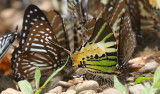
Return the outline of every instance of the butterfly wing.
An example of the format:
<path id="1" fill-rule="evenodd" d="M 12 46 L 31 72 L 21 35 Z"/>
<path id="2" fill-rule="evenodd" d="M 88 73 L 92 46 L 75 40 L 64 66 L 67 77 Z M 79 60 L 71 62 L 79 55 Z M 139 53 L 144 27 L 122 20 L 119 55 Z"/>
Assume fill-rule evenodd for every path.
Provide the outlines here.
<path id="1" fill-rule="evenodd" d="M 87 43 L 81 47 L 79 51 L 76 51 L 76 52 L 72 54 L 72 58 L 75 66 L 79 65 L 85 67 L 89 70 L 99 72 L 114 72 L 115 68 L 116 68 L 117 58 L 117 46 L 115 38 L 109 25 L 103 19 L 99 19 L 96 24 L 94 30 L 94 31 L 91 37 Z"/>
<path id="2" fill-rule="evenodd" d="M 13 51 L 12 56 L 11 62 L 14 63 L 16 58 L 18 57 L 19 53 L 23 52 L 22 51 L 23 46 L 28 36 L 29 32 L 31 28 L 34 24 L 35 22 L 39 20 L 43 20 L 49 23 L 47 19 L 43 13 L 38 7 L 34 5 L 29 5 L 24 14 L 23 23 L 22 30 L 21 32 L 19 45 L 16 49 L 15 47 L 14 53 Z"/>
<path id="3" fill-rule="evenodd" d="M 59 43 L 64 47 L 67 49 L 69 49 L 68 40 L 64 26 L 63 21 L 60 15 L 57 11 L 53 10 L 55 11 L 50 11 L 47 16 L 48 20 L 49 20 L 50 24 L 52 27 L 53 31 L 55 34 Z"/>
<path id="4" fill-rule="evenodd" d="M 117 2 L 115 3 L 113 11 L 109 20 L 109 25 L 112 27 L 115 38 L 116 36 L 117 45 L 119 43 L 118 40 L 119 42 L 119 37 L 120 25 L 122 20 L 121 19 L 126 10 L 125 5 L 125 1 L 123 0 L 117 0 Z"/>
<path id="5" fill-rule="evenodd" d="M 160 4 L 158 0 L 148 0 L 149 3 L 152 8 L 152 10 L 153 10 L 158 14 L 156 15 L 160 15 Z"/>
<path id="6" fill-rule="evenodd" d="M 135 31 L 138 35 L 140 31 L 140 15 L 139 14 L 140 12 L 138 6 L 139 8 L 138 4 L 138 0 L 131 0 L 133 1 L 129 0 L 126 0 L 126 5 L 127 9 L 129 12 L 131 16 L 132 28 L 133 26 L 134 33 Z"/>
<path id="7" fill-rule="evenodd" d="M 111 18 L 111 14 L 113 10 L 116 3 L 116 0 L 109 0 L 109 1 L 106 6 L 105 6 L 102 14 L 102 18 L 107 21 Z"/>
<path id="8" fill-rule="evenodd" d="M 27 39 L 24 45 L 22 53 L 20 53 L 18 58 L 16 58 L 16 62 L 11 64 L 13 65 L 12 66 L 13 74 L 16 80 L 21 80 L 21 79 L 33 77 L 35 70 L 37 66 L 40 68 L 42 74 L 47 73 L 45 72 L 51 71 L 54 69 L 56 70 L 58 67 L 58 60 L 60 60 L 59 55 L 59 50 L 58 50 L 50 44 L 49 45 L 45 39 L 47 37 L 50 39 L 56 41 L 54 42 L 58 42 L 56 38 L 54 33 L 52 32 L 52 28 L 44 21 L 37 21 L 32 27 L 29 34 Z"/>
<path id="9" fill-rule="evenodd" d="M 96 23 L 96 19 L 94 17 L 91 21 L 84 26 L 84 30 L 85 36 L 87 39 L 88 41 L 91 36 L 94 30 L 95 25 Z"/>
<path id="10" fill-rule="evenodd" d="M 134 32 L 133 31 L 132 27 L 131 18 L 129 14 L 130 13 L 125 13 L 123 17 L 122 16 L 123 20 L 121 26 L 120 34 L 119 43 L 118 52 L 119 52 L 118 54 L 119 58 L 118 62 L 119 60 L 119 66 L 120 68 L 124 67 L 129 60 L 132 56 L 132 54 L 136 46 L 136 37 Z"/>
<path id="11" fill-rule="evenodd" d="M 67 37 L 63 22 L 63 21 L 60 15 L 57 11 L 53 10 L 55 11 L 50 11 L 47 15 L 47 17 L 49 21 L 53 31 L 55 34 L 59 44 L 60 45 L 69 50 L 70 50 L 69 45 L 69 41 Z M 62 59 L 61 57 L 62 60 L 60 61 L 62 61 L 66 60 L 68 55 L 63 51 L 60 52 L 61 54 Z"/>
<path id="12" fill-rule="evenodd" d="M 34 24 L 35 22 L 39 20 L 43 20 L 47 22 L 49 25 L 49 23 L 46 17 L 43 13 L 38 7 L 34 5 L 30 5 L 30 7 L 29 5 L 24 14 L 23 22 L 22 31 L 20 42 L 19 41 L 20 46 L 23 46 L 28 35 L 31 28 Z"/>
<path id="13" fill-rule="evenodd" d="M 110 0 L 104 8 L 102 13 L 102 17 L 105 21 L 106 20 L 107 23 L 108 21 L 111 16 L 112 11 L 113 11 L 115 3 L 115 0 Z M 94 30 L 95 24 L 96 24 L 96 20 L 94 17 L 91 21 L 84 26 L 85 27 L 84 31 L 87 38 L 87 40 L 89 40 Z"/>
<path id="14" fill-rule="evenodd" d="M 147 31 L 153 32 L 154 31 L 160 31 L 160 17 L 158 16 L 157 15 L 152 9 L 149 4 L 148 1 L 149 0 L 138 0 L 139 7 L 140 13 L 141 22 L 140 20 L 141 27 L 140 28 L 142 33 L 146 32 Z"/>
<path id="15" fill-rule="evenodd" d="M 0 37 L 0 60 L 2 58 L 8 49 L 9 49 L 10 45 L 12 45 L 12 44 L 14 41 L 18 36 L 17 30 L 18 28 L 18 26 L 15 30 L 15 32 L 4 35 Z"/>

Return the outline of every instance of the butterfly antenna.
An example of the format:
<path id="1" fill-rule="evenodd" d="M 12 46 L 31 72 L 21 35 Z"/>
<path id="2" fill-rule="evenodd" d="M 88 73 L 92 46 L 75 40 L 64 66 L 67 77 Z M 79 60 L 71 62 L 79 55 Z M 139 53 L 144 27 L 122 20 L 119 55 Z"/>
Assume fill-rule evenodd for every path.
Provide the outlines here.
<path id="1" fill-rule="evenodd" d="M 65 52 L 70 55 L 73 53 L 60 45 L 51 40 L 47 37 L 46 36 L 46 41 L 55 46 L 59 49 L 63 50 Z"/>

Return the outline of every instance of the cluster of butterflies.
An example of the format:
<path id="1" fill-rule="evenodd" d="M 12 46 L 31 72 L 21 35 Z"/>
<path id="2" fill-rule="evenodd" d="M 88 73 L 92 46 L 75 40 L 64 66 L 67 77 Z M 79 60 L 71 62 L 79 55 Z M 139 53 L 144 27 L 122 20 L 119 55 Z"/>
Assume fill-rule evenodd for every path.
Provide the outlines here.
<path id="1" fill-rule="evenodd" d="M 34 5 L 29 5 L 24 14 L 22 31 L 20 35 L 16 32 L 17 28 L 16 28 L 15 32 L 0 37 L 0 54 L 1 58 L 15 39 L 19 36 L 20 37 L 19 46 L 14 49 L 11 60 L 11 67 L 13 75 L 16 81 L 18 81 L 27 78 L 33 78 L 34 73 L 37 66 L 40 68 L 42 75 L 50 71 L 54 71 L 62 66 L 66 60 L 69 55 L 73 64 L 73 66 L 77 66 L 85 68 L 89 71 L 86 72 L 91 75 L 85 77 L 88 79 L 95 79 L 101 77 L 105 79 L 110 78 L 120 70 L 124 68 L 131 57 L 134 50 L 136 46 L 136 36 L 135 32 L 139 29 L 136 22 L 136 18 L 134 13 L 137 12 L 130 4 L 136 4 L 132 1 L 126 2 L 129 0 L 110 0 L 108 4 L 105 7 L 102 13 L 98 19 L 95 18 L 88 22 L 82 25 L 83 29 L 84 37 L 86 38 L 85 43 L 80 43 L 78 49 L 71 52 L 69 44 L 70 42 L 68 38 L 68 33 L 65 29 L 64 22 L 61 16 L 58 12 L 54 10 L 44 14 L 39 8 Z M 133 17 L 129 16 L 133 13 Z M 129 7 L 126 8 L 127 3 Z M 78 37 L 77 35 L 73 37 Z M 77 43 L 77 41 L 74 42 Z"/>

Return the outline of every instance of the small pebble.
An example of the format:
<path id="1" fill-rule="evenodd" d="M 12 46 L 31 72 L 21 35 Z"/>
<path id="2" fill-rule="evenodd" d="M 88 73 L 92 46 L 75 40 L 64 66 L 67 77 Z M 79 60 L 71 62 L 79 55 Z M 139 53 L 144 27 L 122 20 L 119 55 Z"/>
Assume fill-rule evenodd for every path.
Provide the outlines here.
<path id="1" fill-rule="evenodd" d="M 103 94 L 123 94 L 121 92 L 114 88 L 109 88 L 105 89 L 102 93 Z"/>
<path id="2" fill-rule="evenodd" d="M 88 80 L 90 81 L 85 81 L 82 83 L 80 83 L 75 86 L 75 89 L 77 93 L 82 91 L 85 90 L 96 90 L 99 86 L 99 85 L 96 81 L 92 80 Z"/>
<path id="3" fill-rule="evenodd" d="M 132 94 L 143 94 L 140 92 L 146 88 L 141 84 L 136 84 L 138 85 L 130 86 L 129 85 L 129 90 L 131 93 Z"/>
<path id="4" fill-rule="evenodd" d="M 76 91 L 74 90 L 68 90 L 65 92 L 60 93 L 62 94 L 76 94 Z"/>
<path id="5" fill-rule="evenodd" d="M 67 89 L 68 90 L 75 90 L 75 86 L 72 86 Z"/>
<path id="6" fill-rule="evenodd" d="M 50 90 L 48 93 L 52 93 L 61 94 L 62 92 L 62 86 L 59 86 L 55 87 L 55 88 Z"/>
<path id="7" fill-rule="evenodd" d="M 95 94 L 97 93 L 93 90 L 85 90 L 83 91 L 82 91 L 79 93 L 77 94 Z"/>
<path id="8" fill-rule="evenodd" d="M 144 65 L 139 71 L 142 73 L 146 72 L 155 71 L 156 67 L 157 69 L 158 63 L 153 61 L 154 62 L 150 62 Z"/>
<path id="9" fill-rule="evenodd" d="M 23 93 L 11 88 L 9 88 L 1 92 L 1 94 L 25 94 Z"/>
<path id="10" fill-rule="evenodd" d="M 79 84 L 77 83 L 82 83 L 83 82 L 83 78 L 74 78 L 73 80 L 69 80 L 68 82 L 73 84 L 74 85 Z"/>
<path id="11" fill-rule="evenodd" d="M 72 83 L 67 82 L 63 81 L 59 81 L 58 84 L 59 85 L 65 87 L 71 87 L 72 85 Z"/>
<path id="12" fill-rule="evenodd" d="M 57 93 L 43 93 L 46 94 L 59 94 Z"/>
<path id="13" fill-rule="evenodd" d="M 132 82 L 133 82 L 135 77 L 131 77 L 127 78 L 127 81 Z"/>

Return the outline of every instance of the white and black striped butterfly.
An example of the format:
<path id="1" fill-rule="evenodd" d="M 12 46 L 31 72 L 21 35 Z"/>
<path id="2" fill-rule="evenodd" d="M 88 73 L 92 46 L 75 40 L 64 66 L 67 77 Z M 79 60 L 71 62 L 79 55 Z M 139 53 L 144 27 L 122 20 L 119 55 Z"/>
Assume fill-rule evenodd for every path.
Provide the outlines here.
<path id="1" fill-rule="evenodd" d="M 19 34 L 17 32 L 18 27 L 16 27 L 15 31 L 11 33 L 10 33 L 0 36 L 0 59 L 2 59 L 2 58 L 6 52 L 12 44 L 16 38 L 17 38 Z"/>
<path id="2" fill-rule="evenodd" d="M 34 5 L 30 5 L 26 10 L 24 15 L 22 32 L 20 41 L 19 46 L 20 47 L 16 48 L 12 55 L 12 64 L 11 66 L 15 80 L 19 80 L 27 78 L 33 78 L 34 73 L 37 66 L 40 68 L 42 75 L 46 73 L 47 72 L 53 71 L 55 70 L 63 64 L 62 60 L 64 60 L 67 56 L 67 55 L 55 47 L 54 47 L 46 42 L 45 38 L 48 37 L 53 40 L 57 43 L 61 45 L 67 49 L 69 49 L 67 43 L 68 45 L 68 40 L 66 37 L 63 22 L 60 16 L 56 11 L 52 11 L 47 14 L 47 16 L 45 16 L 41 10 L 37 7 Z"/>

